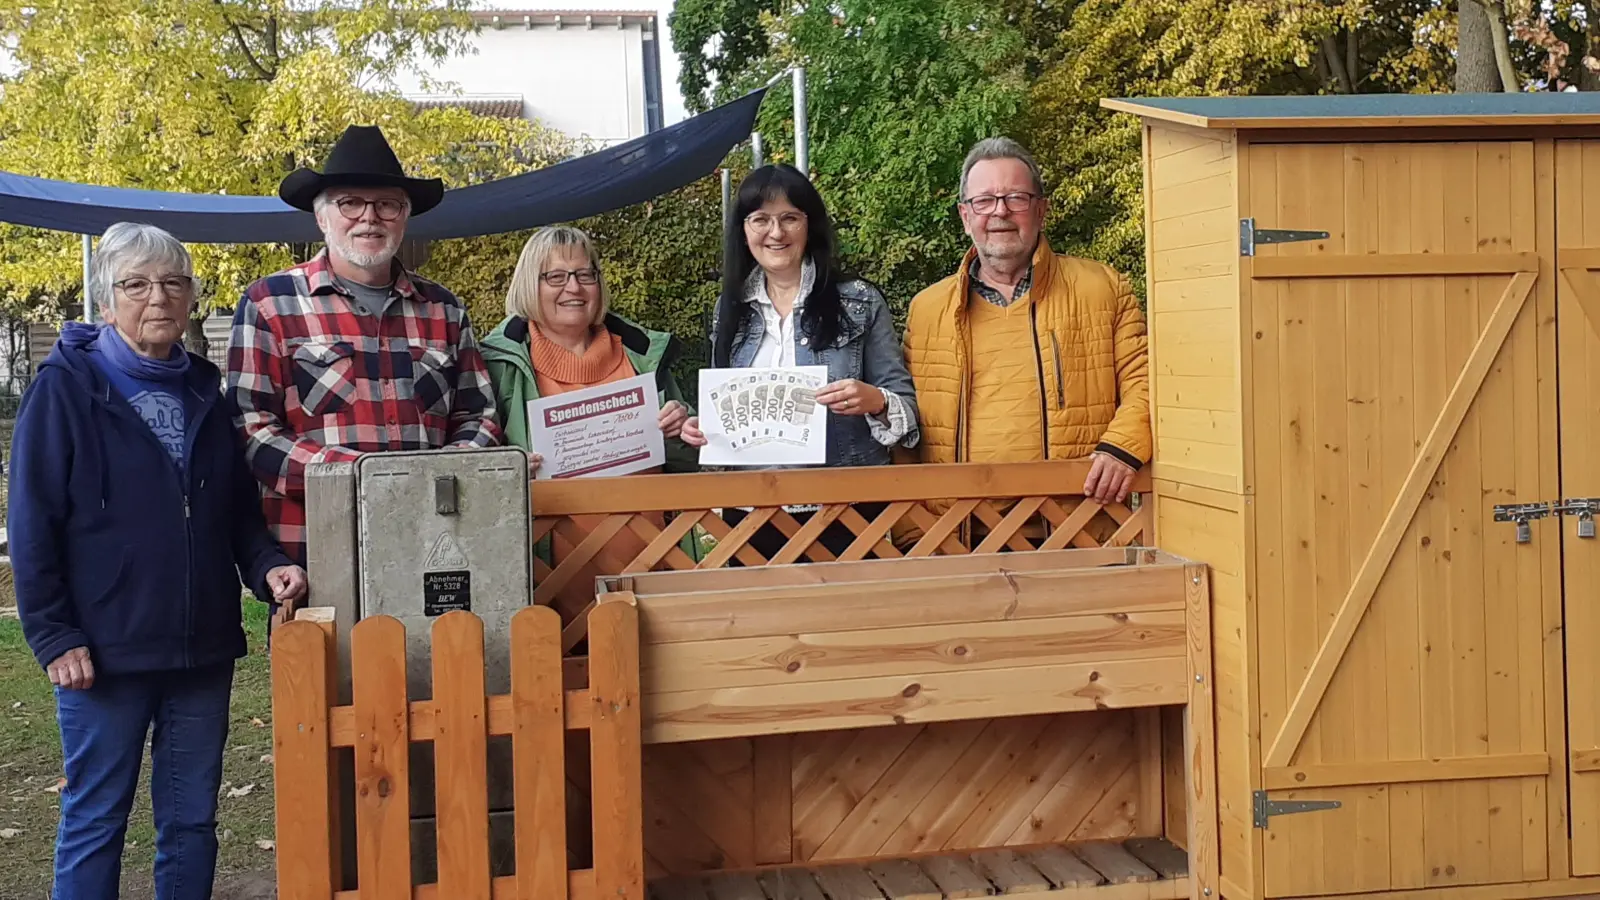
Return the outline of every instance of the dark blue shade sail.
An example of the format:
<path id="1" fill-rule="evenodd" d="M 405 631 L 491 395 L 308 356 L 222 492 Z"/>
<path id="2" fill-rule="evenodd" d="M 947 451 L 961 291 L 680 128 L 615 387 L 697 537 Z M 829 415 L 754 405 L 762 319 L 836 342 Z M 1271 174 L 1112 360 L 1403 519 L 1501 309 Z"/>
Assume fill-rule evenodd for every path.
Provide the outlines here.
<path id="1" fill-rule="evenodd" d="M 407 238 L 446 239 L 505 233 L 574 220 L 643 202 L 682 187 L 713 172 L 736 145 L 750 135 L 766 87 L 717 108 L 647 135 L 530 173 L 448 191 L 439 206 L 407 224 Z M 269 243 L 321 241 L 313 215 L 291 208 L 276 197 L 246 197 L 154 191 L 78 184 L 0 172 L 0 222 L 96 236 L 116 221 L 134 221 L 156 225 L 190 243 Z"/>

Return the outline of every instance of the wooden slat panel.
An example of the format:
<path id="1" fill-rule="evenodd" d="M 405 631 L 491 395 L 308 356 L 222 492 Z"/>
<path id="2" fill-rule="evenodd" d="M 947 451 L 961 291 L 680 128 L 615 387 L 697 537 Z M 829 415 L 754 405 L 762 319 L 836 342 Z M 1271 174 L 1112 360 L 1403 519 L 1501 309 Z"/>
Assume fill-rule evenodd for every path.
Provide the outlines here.
<path id="1" fill-rule="evenodd" d="M 518 650 L 510 658 L 513 723 L 514 786 L 516 808 L 515 833 L 518 900 L 567 900 L 567 847 L 565 816 L 565 733 L 559 615 L 547 607 L 532 606 L 517 612 L 511 620 L 510 645 Z"/>
<path id="2" fill-rule="evenodd" d="M 755 874 L 744 872 L 724 872 L 711 874 L 706 880 L 706 885 L 713 900 L 769 900 Z"/>
<path id="3" fill-rule="evenodd" d="M 276 865 L 278 895 L 286 900 L 324 900 L 334 891 L 330 793 L 330 754 L 326 722 L 330 698 L 326 648 L 327 638 L 315 623 L 295 621 L 274 629 L 271 659 L 274 787 L 274 810 L 278 826 Z"/>
<path id="4" fill-rule="evenodd" d="M 916 863 L 904 859 L 888 858 L 868 862 L 865 869 L 891 900 L 944 900 L 944 895 L 938 887 Z"/>
<path id="5" fill-rule="evenodd" d="M 775 735 L 752 741 L 753 855 L 755 863 L 787 863 L 793 861 L 793 826 L 792 735 Z"/>
<path id="6" fill-rule="evenodd" d="M 607 490 L 597 491 L 581 479 L 537 481 L 532 486 L 532 512 L 535 518 L 737 507 L 759 508 L 803 504 L 891 503 L 906 500 L 1026 497 L 1036 495 L 1040 484 L 1083 485 L 1091 463 L 1080 459 L 1044 462 L 989 464 L 968 463 L 804 469 L 785 470 L 781 479 L 764 472 L 725 472 L 696 474 L 638 475 L 607 479 Z M 1137 474 L 1133 491 L 1150 490 L 1148 472 Z"/>
<path id="7" fill-rule="evenodd" d="M 786 685 L 649 695 L 646 713 L 647 742 L 692 740 L 797 731 L 1073 711 L 1172 704 L 1187 696 L 1185 659 L 1176 657 L 962 672 L 943 672 L 817 683 L 795 697 Z"/>
<path id="8" fill-rule="evenodd" d="M 1087 863 L 1111 884 L 1119 884 L 1154 881 L 1158 878 L 1157 873 L 1130 854 L 1119 844 L 1108 842 L 1087 842 L 1071 846 L 1073 854 Z"/>
<path id="9" fill-rule="evenodd" d="M 830 866 L 811 870 L 812 874 L 831 900 L 884 900 L 883 893 L 862 868 L 855 866 Z"/>
<path id="10" fill-rule="evenodd" d="M 1051 883 L 1035 868 L 1010 849 L 994 849 L 980 851 L 972 854 L 973 865 L 998 888 L 1003 895 L 1041 893 L 1051 890 Z"/>
<path id="11" fill-rule="evenodd" d="M 1186 877 L 1189 871 L 1188 857 L 1182 850 L 1166 840 L 1157 838 L 1136 838 L 1123 841 L 1123 847 L 1131 854 L 1157 873 L 1162 879 L 1174 879 Z"/>
<path id="12" fill-rule="evenodd" d="M 357 847 L 357 874 L 363 900 L 410 900 L 411 853 L 409 824 L 409 740 L 406 710 L 406 633 L 403 624 L 389 616 L 364 618 L 353 627 L 351 636 L 353 707 L 356 728 L 355 757 L 355 800 Z"/>
<path id="13" fill-rule="evenodd" d="M 487 763 L 483 621 L 469 612 L 456 610 L 439 617 L 432 626 L 433 693 L 436 706 L 434 752 L 436 771 L 436 797 L 438 881 L 441 891 L 453 896 L 482 896 L 490 890 Z"/>
<path id="14" fill-rule="evenodd" d="M 631 591 L 640 597 L 761 588 L 780 588 L 807 585 L 858 585 L 867 592 L 881 582 L 936 576 L 993 574 L 1002 570 L 1010 572 L 1031 572 L 1132 565 L 1173 569 L 1181 567 L 1187 560 L 1154 549 L 1099 548 L 1049 552 L 1009 553 L 1002 559 L 965 553 L 934 558 L 908 558 L 846 562 L 825 566 L 761 566 L 705 571 L 660 571 L 626 577 Z M 615 591 L 618 578 L 606 579 Z"/>
<path id="15" fill-rule="evenodd" d="M 968 859 L 946 856 L 939 856 L 918 860 L 921 867 L 950 900 L 968 900 L 994 895 L 995 889 Z"/>
<path id="16" fill-rule="evenodd" d="M 1058 846 L 1046 846 L 1023 851 L 1022 857 L 1050 880 L 1055 887 L 1064 889 L 1096 887 L 1105 881 L 1102 874 L 1071 850 Z"/>
<path id="17" fill-rule="evenodd" d="M 984 720 L 929 725 L 861 799 L 839 825 L 809 858 L 816 860 L 873 856 L 926 793 L 927 787 L 943 778 L 961 755 L 968 749 L 987 724 Z"/>
<path id="18" fill-rule="evenodd" d="M 1093 568 L 1050 572 L 995 572 L 965 576 L 893 579 L 874 585 L 869 597 L 843 592 L 832 586 L 802 585 L 678 595 L 655 594 L 643 603 L 644 640 L 649 644 L 825 631 L 843 621 L 859 629 L 1045 617 L 1095 613 L 1111 614 L 1184 608 L 1180 567 L 1140 567 L 1112 571 Z"/>
<path id="19" fill-rule="evenodd" d="M 590 615 L 591 669 L 591 793 L 596 891 L 601 897 L 642 900 L 644 880 L 640 716 L 638 677 L 639 663 L 637 610 L 631 603 L 619 601 L 599 604 Z"/>
<path id="20" fill-rule="evenodd" d="M 739 686 L 785 685 L 922 672 L 938 669 L 969 671 L 1050 663 L 1065 663 L 1182 655 L 1187 645 L 1184 613 L 1175 611 L 1107 615 L 1066 616 L 1035 619 L 780 635 L 750 638 L 653 644 L 647 647 L 641 681 L 647 694 Z"/>
<path id="21" fill-rule="evenodd" d="M 795 868 L 762 872 L 759 876 L 759 880 L 769 897 L 785 900 L 828 900 L 815 880 L 809 873 Z"/>

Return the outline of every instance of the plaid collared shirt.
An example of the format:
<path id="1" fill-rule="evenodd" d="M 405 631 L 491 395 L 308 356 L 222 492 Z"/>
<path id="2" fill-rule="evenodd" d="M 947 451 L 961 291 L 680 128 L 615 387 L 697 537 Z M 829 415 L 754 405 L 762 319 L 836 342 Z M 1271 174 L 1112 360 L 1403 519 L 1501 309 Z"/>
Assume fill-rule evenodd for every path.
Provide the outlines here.
<path id="1" fill-rule="evenodd" d="M 968 269 L 969 283 L 973 291 L 986 301 L 997 306 L 1006 307 L 1020 298 L 1030 289 L 1033 275 L 1033 266 L 1030 264 L 1026 273 L 1022 279 L 1015 287 L 1010 298 L 1004 297 L 1000 292 L 983 282 L 980 277 L 980 259 L 975 255 Z"/>
<path id="2" fill-rule="evenodd" d="M 324 251 L 309 262 L 258 280 L 248 288 L 234 315 L 228 356 L 227 391 L 236 408 L 236 424 L 245 437 L 245 457 L 263 488 L 263 510 L 272 532 L 292 560 L 305 564 L 304 472 L 308 464 L 352 460 L 361 452 L 492 446 L 501 443 L 492 386 L 462 303 L 445 288 L 401 269 L 383 309 L 368 309 L 337 281 Z"/>

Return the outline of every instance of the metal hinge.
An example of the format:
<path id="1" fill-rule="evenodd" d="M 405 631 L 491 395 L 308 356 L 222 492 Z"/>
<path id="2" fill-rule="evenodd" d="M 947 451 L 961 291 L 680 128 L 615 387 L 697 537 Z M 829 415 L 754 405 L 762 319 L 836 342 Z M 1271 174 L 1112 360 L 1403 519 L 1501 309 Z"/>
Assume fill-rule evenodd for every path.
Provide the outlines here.
<path id="1" fill-rule="evenodd" d="M 1268 829 L 1268 820 L 1275 816 L 1336 809 L 1343 805 L 1338 801 L 1282 801 L 1269 799 L 1266 791 L 1254 791 L 1253 796 L 1253 823 L 1255 828 Z"/>
<path id="2" fill-rule="evenodd" d="M 1592 539 L 1596 537 L 1595 515 L 1600 513 L 1600 498 L 1576 498 L 1557 502 L 1550 507 L 1551 513 L 1558 516 L 1565 515 L 1575 515 L 1579 518 L 1577 533 L 1578 538 Z"/>
<path id="3" fill-rule="evenodd" d="M 1495 505 L 1494 510 L 1494 522 L 1514 522 L 1517 527 L 1516 543 L 1528 543 L 1531 539 L 1531 530 L 1528 524 L 1531 520 L 1547 517 L 1552 510 L 1548 503 L 1539 503 L 1511 504 Z"/>
<path id="4" fill-rule="evenodd" d="M 1255 245 L 1310 241 L 1328 239 L 1330 235 L 1325 231 L 1269 229 L 1257 229 L 1253 218 L 1240 219 L 1240 252 L 1242 256 L 1255 256 Z"/>

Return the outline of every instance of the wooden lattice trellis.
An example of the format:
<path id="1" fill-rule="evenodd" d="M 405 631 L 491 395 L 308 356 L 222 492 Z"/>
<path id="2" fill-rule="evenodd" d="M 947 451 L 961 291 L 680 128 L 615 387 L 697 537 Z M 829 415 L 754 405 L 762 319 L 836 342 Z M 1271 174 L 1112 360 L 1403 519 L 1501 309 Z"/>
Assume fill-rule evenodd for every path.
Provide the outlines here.
<path id="1" fill-rule="evenodd" d="M 584 638 L 586 612 L 593 602 L 595 578 L 667 569 L 712 569 L 736 563 L 742 566 L 1075 548 L 1121 547 L 1149 542 L 1150 506 L 1101 503 L 1081 495 L 1090 465 L 1085 460 L 1031 463 L 927 465 L 643 476 L 536 483 L 533 496 L 533 540 L 548 541 L 548 557 L 534 559 L 535 602 L 555 607 L 563 615 L 563 649 L 570 650 Z M 788 539 L 769 559 L 750 544 L 753 537 L 768 524 Z M 696 562 L 680 545 L 699 526 L 715 543 Z M 821 542 L 824 532 L 835 522 L 855 537 L 838 555 Z M 802 524 L 784 508 L 804 505 L 821 507 Z M 869 519 L 852 505 L 883 504 L 882 511 Z M 1135 491 L 1149 491 L 1149 473 L 1143 471 L 1135 482 Z M 750 509 L 738 524 L 728 524 L 725 512 Z"/>

